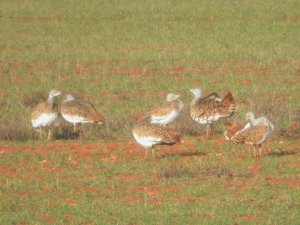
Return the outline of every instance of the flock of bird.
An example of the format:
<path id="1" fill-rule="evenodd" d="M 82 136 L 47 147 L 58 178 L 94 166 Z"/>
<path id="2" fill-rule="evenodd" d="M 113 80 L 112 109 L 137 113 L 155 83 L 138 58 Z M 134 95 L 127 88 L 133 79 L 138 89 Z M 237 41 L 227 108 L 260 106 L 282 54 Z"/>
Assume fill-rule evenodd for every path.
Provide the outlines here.
<path id="1" fill-rule="evenodd" d="M 71 95 L 67 95 L 63 101 L 60 107 L 55 103 L 55 97 L 62 94 L 59 90 L 51 90 L 47 101 L 39 104 L 33 109 L 31 116 L 32 126 L 40 132 L 40 137 L 42 140 L 44 131 L 48 131 L 48 139 L 51 140 L 52 129 L 59 126 L 61 117 L 68 122 L 73 124 L 74 132 L 79 132 L 81 138 L 81 124 L 86 123 L 104 124 L 104 118 L 95 108 L 91 103 L 76 99 Z M 146 149 L 151 149 L 154 156 L 154 146 L 159 145 L 172 145 L 181 141 L 181 137 L 180 133 L 166 127 L 170 123 L 178 117 L 182 110 L 184 105 L 179 96 L 173 93 L 167 95 L 166 99 L 163 103 L 153 106 L 139 117 L 135 122 L 132 129 L 132 133 L 135 140 Z M 220 119 L 232 116 L 236 111 L 238 107 L 231 92 L 228 92 L 222 100 L 216 92 L 203 97 L 201 89 L 197 88 L 190 90 L 194 97 L 190 104 L 190 115 L 193 120 L 198 123 L 207 126 L 206 134 L 208 138 L 212 132 L 213 124 Z M 254 156 L 256 156 L 256 147 L 259 147 L 259 154 L 261 157 L 261 145 L 272 133 L 274 129 L 274 125 L 265 117 L 256 118 L 252 112 L 246 113 L 246 121 L 242 124 L 230 122 L 225 122 L 226 128 L 224 133 L 225 139 L 235 144 L 245 144 L 254 146 Z M 148 151 L 145 151 L 146 158 Z"/>

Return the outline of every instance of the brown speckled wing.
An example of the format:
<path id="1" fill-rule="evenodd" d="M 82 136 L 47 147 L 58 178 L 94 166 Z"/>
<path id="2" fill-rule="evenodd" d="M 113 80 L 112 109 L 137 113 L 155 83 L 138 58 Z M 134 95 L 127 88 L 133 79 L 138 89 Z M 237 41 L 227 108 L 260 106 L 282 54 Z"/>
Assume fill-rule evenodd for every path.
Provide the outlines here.
<path id="1" fill-rule="evenodd" d="M 62 103 L 61 110 L 62 113 L 64 114 L 82 117 L 92 122 L 99 122 L 103 121 L 103 119 L 100 113 L 96 111 L 96 110 L 92 104 L 90 103 L 77 100 L 73 100 L 71 101 L 67 101 Z"/>
<path id="2" fill-rule="evenodd" d="M 161 138 L 161 144 L 172 144 L 178 141 L 177 139 L 179 138 L 179 134 L 175 132 L 165 128 L 158 125 L 145 123 L 141 123 L 134 126 L 132 131 L 140 136 L 147 137 L 154 137 Z"/>
<path id="3" fill-rule="evenodd" d="M 179 110 L 179 106 L 180 102 L 177 100 L 176 100 L 169 102 L 165 102 L 158 105 L 152 107 L 143 114 L 146 116 L 164 116 L 169 114 L 173 111 L 175 110 Z"/>
<path id="4" fill-rule="evenodd" d="M 38 118 L 41 114 L 46 113 L 53 113 L 58 115 L 59 113 L 58 108 L 56 104 L 53 104 L 52 109 L 51 106 L 46 102 L 42 102 L 44 103 L 40 103 L 35 107 L 34 107 L 32 112 L 31 115 L 31 120 L 34 120 Z"/>
<path id="5" fill-rule="evenodd" d="M 232 137 L 231 141 L 236 144 L 240 143 L 243 144 L 256 145 L 260 144 L 265 141 L 266 135 L 268 132 L 268 127 L 264 125 L 257 125 L 259 126 L 254 126 L 244 130 L 243 131 L 238 133 L 234 136 Z"/>

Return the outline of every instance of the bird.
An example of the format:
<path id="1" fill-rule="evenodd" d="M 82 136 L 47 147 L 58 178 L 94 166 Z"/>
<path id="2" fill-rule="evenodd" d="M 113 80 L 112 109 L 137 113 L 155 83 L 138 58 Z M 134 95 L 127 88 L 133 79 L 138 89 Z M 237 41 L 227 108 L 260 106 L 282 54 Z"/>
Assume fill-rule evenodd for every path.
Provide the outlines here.
<path id="1" fill-rule="evenodd" d="M 33 128 L 34 128 L 38 130 L 40 134 L 40 139 L 43 139 L 43 131 L 48 128 L 48 140 L 52 139 L 51 138 L 52 128 L 54 127 L 58 127 L 59 125 L 60 114 L 59 113 L 58 106 L 54 103 L 55 97 L 61 95 L 61 92 L 56 90 L 50 90 L 48 98 L 46 102 L 42 102 L 33 108 L 31 115 L 31 121 Z"/>
<path id="2" fill-rule="evenodd" d="M 154 158 L 154 146 L 159 145 L 173 145 L 177 143 L 181 142 L 181 136 L 179 132 L 175 131 L 159 125 L 157 124 L 153 124 L 149 123 L 150 118 L 145 118 L 135 123 L 132 129 L 132 133 L 134 138 L 138 144 L 139 144 L 146 149 L 145 156 L 145 158 L 147 158 L 148 150 L 151 149 L 152 151 L 152 155 Z"/>
<path id="3" fill-rule="evenodd" d="M 209 137 L 212 131 L 212 123 L 220 119 L 221 118 L 228 117 L 234 114 L 238 107 L 231 92 L 228 92 L 222 100 L 218 94 L 214 92 L 206 96 L 202 97 L 202 92 L 200 88 L 196 88 L 189 91 L 194 95 L 194 99 L 190 102 L 190 115 L 193 120 L 200 124 L 207 124 L 207 129 L 206 136 Z"/>
<path id="4" fill-rule="evenodd" d="M 150 107 L 146 112 L 140 113 L 142 114 L 141 118 L 136 119 L 138 120 L 142 120 L 140 119 L 147 118 L 150 124 L 157 124 L 161 125 L 165 127 L 165 126 L 173 121 L 178 117 L 180 113 L 183 108 L 183 102 L 179 99 L 180 97 L 181 96 L 173 93 L 169 93 L 166 97 L 166 101 L 157 105 Z"/>
<path id="5" fill-rule="evenodd" d="M 97 124 L 102 125 L 104 124 L 104 120 L 103 116 L 99 113 L 91 103 L 84 101 L 76 99 L 73 95 L 69 94 L 65 98 L 61 105 L 61 113 L 63 118 L 70 123 L 72 123 L 74 132 L 77 133 L 79 130 L 80 137 L 81 139 L 81 130 L 80 128 L 82 123 L 93 123 Z"/>
<path id="6" fill-rule="evenodd" d="M 230 123 L 226 124 L 226 129 L 224 133 L 225 139 L 226 139 L 235 144 L 243 144 L 252 145 L 254 148 L 254 156 L 256 156 L 256 147 L 260 148 L 259 149 L 259 156 L 263 155 L 262 154 L 262 150 L 261 147 L 264 142 L 270 137 L 274 130 L 274 126 L 266 117 L 262 117 L 255 119 L 255 115 L 251 112 L 247 112 L 249 113 L 246 113 L 246 122 L 243 124 L 238 124 Z"/>

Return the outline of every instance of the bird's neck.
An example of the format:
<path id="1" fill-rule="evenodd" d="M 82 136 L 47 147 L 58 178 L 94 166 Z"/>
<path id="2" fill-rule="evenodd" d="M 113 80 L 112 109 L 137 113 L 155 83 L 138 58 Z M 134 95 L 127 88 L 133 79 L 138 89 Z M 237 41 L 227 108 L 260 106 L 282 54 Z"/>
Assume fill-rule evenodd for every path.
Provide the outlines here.
<path id="1" fill-rule="evenodd" d="M 194 96 L 194 97 L 191 103 L 191 105 L 194 105 L 201 97 L 201 95 L 199 94 L 195 95 Z"/>
<path id="2" fill-rule="evenodd" d="M 182 101 L 178 99 L 177 98 L 179 111 L 181 111 L 183 107 L 184 106 Z"/>
<path id="3" fill-rule="evenodd" d="M 256 119 L 252 118 L 250 119 L 251 123 L 253 126 L 258 126 L 256 125 L 262 124 L 269 125 L 267 124 L 266 123 L 265 119 L 261 117 L 262 118 L 258 118 Z"/>
<path id="4" fill-rule="evenodd" d="M 52 109 L 54 102 L 54 97 L 49 97 L 47 101 L 47 102 Z"/>

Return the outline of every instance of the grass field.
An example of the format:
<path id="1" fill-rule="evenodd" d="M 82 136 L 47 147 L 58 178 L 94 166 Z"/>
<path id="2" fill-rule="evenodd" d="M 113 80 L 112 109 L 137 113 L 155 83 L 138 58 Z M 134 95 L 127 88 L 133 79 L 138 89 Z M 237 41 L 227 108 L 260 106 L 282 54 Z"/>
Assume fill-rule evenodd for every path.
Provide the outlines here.
<path id="1" fill-rule="evenodd" d="M 300 5 L 298 1 L 249 1 L 139 1 L 135 0 L 125 1 L 37 1 L 0 1 L 0 212 L 0 224 L 300 224 L 300 140 L 300 110 L 299 106 L 300 88 Z M 269 154 L 260 158 L 253 158 L 251 149 L 226 143 L 222 135 L 223 127 L 221 123 L 217 126 L 213 137 L 209 140 L 203 139 L 204 129 L 193 122 L 189 117 L 189 104 L 192 98 L 188 90 L 199 86 L 205 94 L 215 91 L 223 95 L 231 89 L 240 108 L 232 120 L 242 121 L 246 112 L 251 111 L 259 116 L 266 115 L 275 125 L 276 129 L 266 148 L 272 149 Z M 54 141 L 39 141 L 37 133 L 31 128 L 30 115 L 33 106 L 47 97 L 49 91 L 54 88 L 92 102 L 104 115 L 108 127 L 84 126 L 84 140 L 70 139 L 68 126 L 56 132 Z M 163 101 L 168 92 L 179 93 L 186 106 L 180 118 L 170 126 L 181 131 L 185 143 L 171 147 L 158 148 L 155 158 L 144 159 L 144 150 L 134 142 L 130 131 L 133 116 L 153 104 Z"/>

